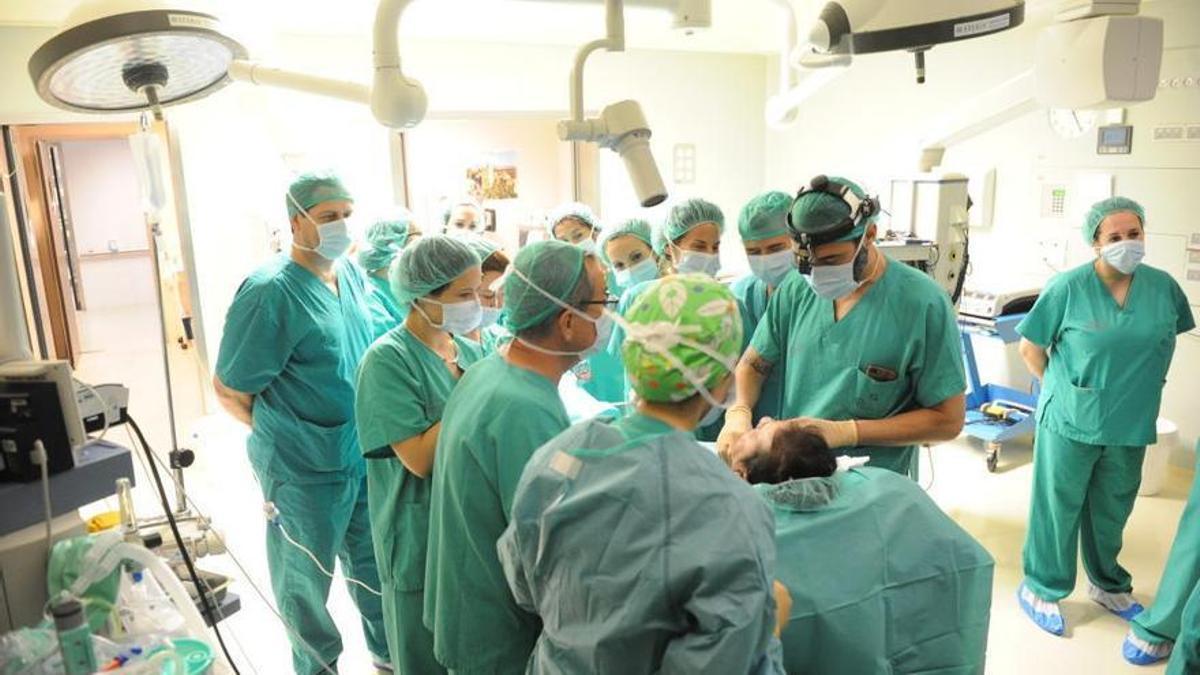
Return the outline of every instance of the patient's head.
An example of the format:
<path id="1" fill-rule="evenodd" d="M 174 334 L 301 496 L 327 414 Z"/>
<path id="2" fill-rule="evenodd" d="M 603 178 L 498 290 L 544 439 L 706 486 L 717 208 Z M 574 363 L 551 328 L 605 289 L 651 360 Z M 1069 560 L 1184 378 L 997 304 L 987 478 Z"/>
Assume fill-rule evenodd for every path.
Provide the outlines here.
<path id="1" fill-rule="evenodd" d="M 818 431 L 812 427 L 797 428 L 778 423 L 775 429 L 761 428 L 752 433 L 770 433 L 770 444 L 767 450 L 754 456 L 745 463 L 744 470 L 738 471 L 750 484 L 764 483 L 775 484 L 796 479 L 832 476 L 838 467 L 836 457 Z"/>

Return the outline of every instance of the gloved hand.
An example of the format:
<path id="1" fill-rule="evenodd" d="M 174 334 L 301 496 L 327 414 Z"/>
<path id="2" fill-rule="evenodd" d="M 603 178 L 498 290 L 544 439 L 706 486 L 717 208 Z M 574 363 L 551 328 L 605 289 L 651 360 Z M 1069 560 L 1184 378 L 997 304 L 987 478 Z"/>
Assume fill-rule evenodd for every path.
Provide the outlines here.
<path id="1" fill-rule="evenodd" d="M 812 427 L 822 436 L 830 448 L 852 447 L 858 445 L 859 439 L 857 426 L 854 420 L 834 421 L 815 418 L 797 418 L 790 423 L 802 427 Z"/>
<path id="2" fill-rule="evenodd" d="M 752 428 L 752 411 L 748 406 L 736 405 L 727 409 L 725 415 L 725 422 L 717 440 L 716 445 L 719 456 L 728 464 L 731 460 L 730 455 L 730 449 L 738 439 Z"/>
<path id="3" fill-rule="evenodd" d="M 788 590 L 780 581 L 776 580 L 773 583 L 773 592 L 776 604 L 776 621 L 775 636 L 778 638 L 786 627 L 790 617 L 790 612 L 792 605 L 792 599 Z"/>

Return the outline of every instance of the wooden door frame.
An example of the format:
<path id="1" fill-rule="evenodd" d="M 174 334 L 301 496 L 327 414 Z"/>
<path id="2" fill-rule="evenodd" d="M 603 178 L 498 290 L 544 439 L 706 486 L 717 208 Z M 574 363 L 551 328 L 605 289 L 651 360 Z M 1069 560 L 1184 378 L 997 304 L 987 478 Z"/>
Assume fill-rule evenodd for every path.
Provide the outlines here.
<path id="1" fill-rule="evenodd" d="M 75 307 L 67 307 L 64 301 L 67 295 L 61 281 L 63 277 L 55 239 L 52 230 L 53 219 L 49 210 L 50 206 L 44 192 L 46 181 L 38 151 L 38 142 L 50 143 L 74 140 L 97 140 L 127 137 L 140 130 L 136 122 L 105 122 L 101 123 L 28 125 L 14 125 L 9 128 L 17 163 L 16 177 L 20 185 L 26 229 L 32 236 L 29 243 L 36 245 L 36 251 L 30 251 L 31 257 L 37 260 L 37 283 L 42 291 L 39 295 L 40 305 L 38 313 L 42 319 L 48 321 L 49 333 L 47 344 L 49 358 L 70 359 L 74 352 L 70 337 L 68 312 L 75 313 Z"/>

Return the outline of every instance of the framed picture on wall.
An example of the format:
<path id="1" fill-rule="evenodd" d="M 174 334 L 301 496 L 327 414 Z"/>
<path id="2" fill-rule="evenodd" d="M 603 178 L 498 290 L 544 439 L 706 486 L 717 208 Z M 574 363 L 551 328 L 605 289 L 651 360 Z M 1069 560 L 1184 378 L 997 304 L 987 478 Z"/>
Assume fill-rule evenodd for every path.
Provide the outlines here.
<path id="1" fill-rule="evenodd" d="M 485 208 L 484 211 L 484 230 L 490 232 L 495 232 L 497 228 L 497 218 L 495 209 Z"/>

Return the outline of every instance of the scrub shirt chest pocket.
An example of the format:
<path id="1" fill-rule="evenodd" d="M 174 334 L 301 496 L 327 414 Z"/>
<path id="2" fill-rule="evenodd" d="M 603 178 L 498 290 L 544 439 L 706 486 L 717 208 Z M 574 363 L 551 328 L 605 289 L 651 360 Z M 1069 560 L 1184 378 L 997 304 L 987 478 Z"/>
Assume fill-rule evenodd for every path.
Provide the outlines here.
<path id="1" fill-rule="evenodd" d="M 900 350 L 884 349 L 864 349 L 855 362 L 854 383 L 854 405 L 857 411 L 856 416 L 866 419 L 882 419 L 902 411 L 911 399 L 911 380 L 907 357 Z"/>

